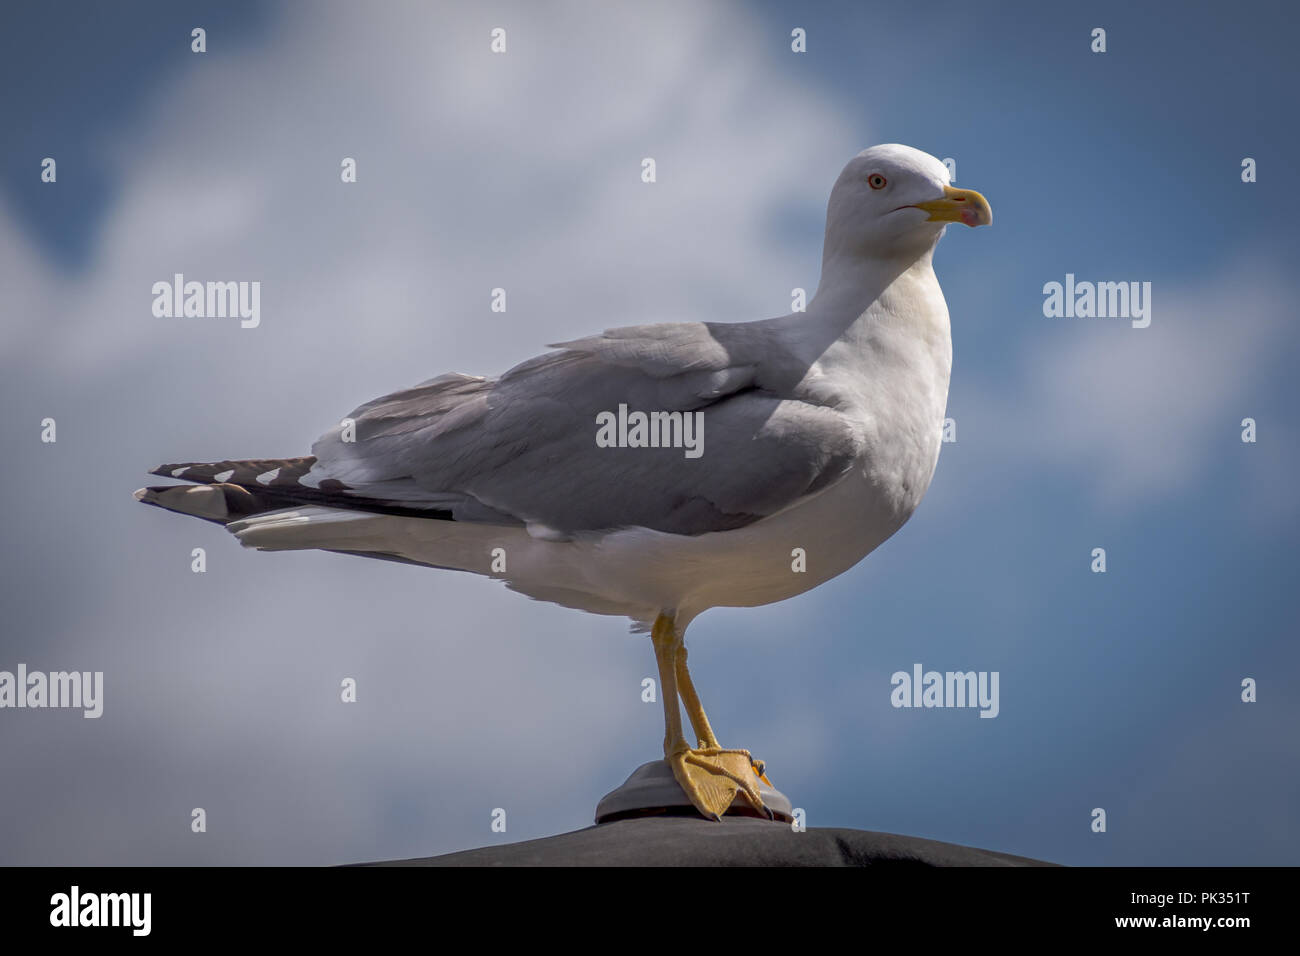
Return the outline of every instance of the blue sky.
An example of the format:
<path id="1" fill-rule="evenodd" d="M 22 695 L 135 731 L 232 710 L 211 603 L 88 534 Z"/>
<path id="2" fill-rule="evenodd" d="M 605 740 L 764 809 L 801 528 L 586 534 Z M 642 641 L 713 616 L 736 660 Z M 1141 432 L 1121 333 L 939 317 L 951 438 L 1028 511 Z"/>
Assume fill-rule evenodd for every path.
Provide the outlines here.
<path id="1" fill-rule="evenodd" d="M 956 161 L 956 184 L 984 192 L 996 213 L 992 229 L 949 231 L 935 257 L 952 316 L 955 361 L 948 413 L 958 424 L 922 508 L 897 536 L 840 579 L 779 606 L 707 612 L 689 632 L 692 667 L 719 736 L 756 752 L 811 823 L 907 833 L 1075 864 L 1295 864 L 1300 861 L 1300 653 L 1294 639 L 1297 435 L 1294 219 L 1285 192 L 1296 155 L 1297 76 L 1287 49 L 1297 16 L 1286 4 L 1054 5 L 668 4 L 656 9 L 569 4 L 545 16 L 527 6 L 135 5 L 110 15 L 102 5 L 59 3 L 5 9 L 1 60 L 0 279 L 9 300 L 3 334 L 6 539 L 0 667 L 104 669 L 106 716 L 0 711 L 0 758 L 26 771 L 6 795 L 0 862 L 325 863 L 442 852 L 585 826 L 597 799 L 660 747 L 660 708 L 639 701 L 651 648 L 619 622 L 532 603 L 482 580 L 331 555 L 245 553 L 219 528 L 140 508 L 129 496 L 157 461 L 295 455 L 360 401 L 447 370 L 492 375 L 556 342 L 605 327 L 664 320 L 740 321 L 788 312 L 790 288 L 816 286 L 826 193 L 845 160 L 872 143 L 903 142 Z M 168 324 L 150 315 L 150 284 L 177 271 L 262 280 L 262 327 Z M 914 665 L 1001 672 L 1001 714 L 891 708 L 889 674 Z M 1153 323 L 1043 317 L 1043 285 L 1069 273 L 1086 280 L 1152 282 Z M 340 157 L 358 157 L 356 188 L 338 185 Z M 487 289 L 510 288 L 509 313 L 489 313 Z M 508 55 L 486 53 L 491 27 L 508 28 Z M 339 677 L 358 678 L 358 704 L 338 703 Z M 188 832 L 193 806 L 209 810 L 209 834 Z M 209 53 L 189 53 L 193 25 L 207 27 Z M 59 442 L 40 444 L 38 422 L 55 416 Z M 495 806 L 510 811 L 506 836 L 486 826 Z M 42 157 L 58 158 L 58 183 L 39 182 Z M 645 155 L 660 166 L 654 188 L 638 182 Z M 191 548 L 207 548 L 209 572 L 190 573 Z M 808 53 L 790 52 L 791 28 L 807 29 Z M 1258 703 L 1240 702 L 1242 678 L 1259 681 Z M 1107 29 L 1107 53 L 1089 52 L 1092 28 Z M 1107 549 L 1107 573 L 1089 572 L 1092 548 Z M 1258 161 L 1258 183 L 1240 181 L 1242 157 Z M 1243 417 L 1259 422 L 1256 444 L 1239 441 Z M 1092 808 L 1107 809 L 1107 833 L 1090 832 Z"/>

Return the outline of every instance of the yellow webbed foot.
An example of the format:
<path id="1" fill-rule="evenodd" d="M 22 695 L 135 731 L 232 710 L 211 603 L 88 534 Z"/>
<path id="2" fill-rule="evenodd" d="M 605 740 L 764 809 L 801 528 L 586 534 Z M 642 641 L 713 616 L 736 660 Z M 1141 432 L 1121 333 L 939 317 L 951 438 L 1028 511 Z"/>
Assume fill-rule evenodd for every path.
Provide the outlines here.
<path id="1" fill-rule="evenodd" d="M 757 812 L 770 820 L 773 816 L 772 811 L 762 802 L 758 787 L 760 778 L 771 785 L 762 774 L 762 764 L 754 761 L 747 750 L 740 750 L 704 747 L 679 751 L 668 758 L 675 778 L 696 808 L 707 818 L 718 821 L 738 796 Z"/>

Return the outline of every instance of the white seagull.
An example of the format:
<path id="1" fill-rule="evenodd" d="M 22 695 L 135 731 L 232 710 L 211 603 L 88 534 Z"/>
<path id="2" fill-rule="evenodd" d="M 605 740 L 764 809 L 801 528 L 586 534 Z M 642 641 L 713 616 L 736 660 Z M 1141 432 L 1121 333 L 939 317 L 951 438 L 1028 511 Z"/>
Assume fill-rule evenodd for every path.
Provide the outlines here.
<path id="1" fill-rule="evenodd" d="M 819 287 L 804 312 L 744 324 L 680 323 L 625 327 L 561 344 L 493 379 L 449 373 L 362 404 L 300 458 L 167 464 L 150 472 L 199 484 L 146 488 L 134 493 L 142 502 L 221 523 L 246 546 L 262 550 L 321 549 L 483 574 L 529 596 L 594 613 L 626 616 L 652 635 L 665 709 L 664 755 L 694 806 L 716 820 L 738 799 L 770 815 L 757 790 L 763 767 L 745 750 L 722 748 L 710 727 L 688 672 L 684 633 L 694 617 L 714 606 L 761 606 L 800 594 L 851 568 L 899 529 L 918 506 L 937 466 L 951 367 L 949 311 L 932 267 L 932 254 L 948 223 L 990 224 L 990 204 L 976 191 L 952 188 L 945 164 L 914 148 L 892 144 L 865 149 L 847 164 L 830 193 Z M 699 741 L 693 749 L 683 736 L 679 696 Z"/>

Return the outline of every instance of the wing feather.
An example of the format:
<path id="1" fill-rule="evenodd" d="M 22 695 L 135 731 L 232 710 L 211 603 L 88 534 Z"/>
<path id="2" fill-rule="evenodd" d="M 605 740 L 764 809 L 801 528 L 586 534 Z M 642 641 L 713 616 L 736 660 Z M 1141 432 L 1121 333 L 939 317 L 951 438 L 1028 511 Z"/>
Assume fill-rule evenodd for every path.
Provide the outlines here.
<path id="1" fill-rule="evenodd" d="M 796 398 L 790 375 L 782 382 L 780 346 L 758 322 L 743 325 L 667 324 L 624 328 L 558 345 L 556 350 L 518 365 L 495 381 L 462 375 L 444 375 L 368 402 L 353 412 L 355 441 L 346 441 L 341 427 L 326 434 L 312 447 L 320 474 L 339 480 L 359 496 L 378 497 L 383 487 L 400 488 L 402 498 L 426 496 L 462 520 L 523 521 L 568 533 L 634 526 L 691 535 L 740 527 L 774 513 L 833 483 L 851 467 L 863 448 L 860 428 L 837 408 Z M 702 423 L 702 453 L 691 458 L 683 448 L 609 448 L 596 445 L 599 413 L 617 413 L 621 404 L 629 411 L 694 413 Z"/>

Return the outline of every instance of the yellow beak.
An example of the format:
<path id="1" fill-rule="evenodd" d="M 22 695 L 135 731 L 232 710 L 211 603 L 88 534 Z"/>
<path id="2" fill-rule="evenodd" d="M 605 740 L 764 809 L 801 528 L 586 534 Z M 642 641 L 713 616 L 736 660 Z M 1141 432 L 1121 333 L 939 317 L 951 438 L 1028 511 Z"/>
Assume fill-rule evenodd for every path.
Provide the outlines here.
<path id="1" fill-rule="evenodd" d="M 912 208 L 917 208 L 930 213 L 927 221 L 936 222 L 961 222 L 969 226 L 990 225 L 992 221 L 991 207 L 983 195 L 976 191 L 944 186 L 944 198 L 921 203 L 913 204 Z"/>

